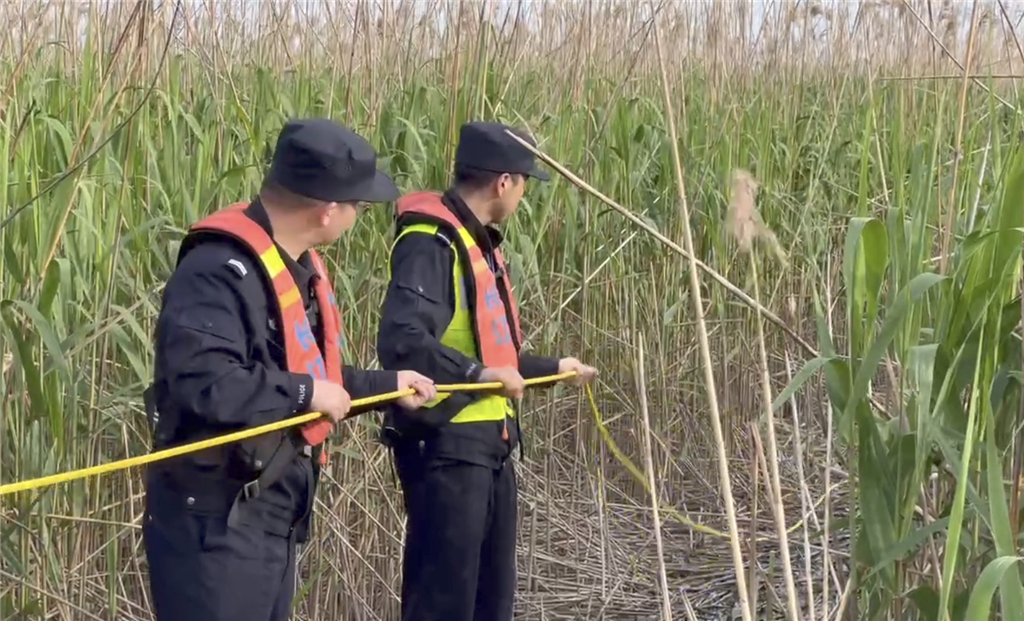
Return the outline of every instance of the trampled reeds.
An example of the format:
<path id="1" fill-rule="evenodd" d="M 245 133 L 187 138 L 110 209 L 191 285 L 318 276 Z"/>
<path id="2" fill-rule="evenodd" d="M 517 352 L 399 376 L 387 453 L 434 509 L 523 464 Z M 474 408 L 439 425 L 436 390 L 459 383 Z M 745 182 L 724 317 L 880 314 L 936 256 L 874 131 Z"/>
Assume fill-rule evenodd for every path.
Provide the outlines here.
<path id="1" fill-rule="evenodd" d="M 563 178 L 531 188 L 507 231 L 526 332 L 538 352 L 578 356 L 601 367 L 596 423 L 583 393 L 565 387 L 533 392 L 524 401 L 519 619 L 658 619 L 667 595 L 674 619 L 742 619 L 721 475 L 725 455 L 752 618 L 851 619 L 942 620 L 939 609 L 984 613 L 985 586 L 1001 586 L 992 602 L 1006 620 L 1022 610 L 1019 573 L 981 572 L 1019 547 L 1020 488 L 1021 444 L 1020 239 L 1022 182 L 1011 173 L 1022 129 L 1017 88 L 1024 63 L 1018 2 L 684 2 L 656 6 L 670 106 L 666 106 L 650 5 L 625 2 L 11 2 L 0 5 L 0 405 L 0 480 L 6 483 L 143 453 L 150 442 L 139 397 L 152 372 L 152 322 L 185 225 L 221 205 L 252 196 L 284 118 L 328 114 L 370 137 L 405 190 L 444 187 L 459 123 L 476 116 L 527 125 L 544 151 L 589 188 Z M 150 619 L 140 535 L 140 472 L 128 471 L 0 499 L 0 608 L 3 618 Z M 377 419 L 365 416 L 344 430 L 317 505 L 317 539 L 303 551 L 296 619 L 397 619 L 403 512 L 386 454 L 375 441 Z M 365 212 L 352 234 L 325 251 L 346 307 L 347 361 L 370 366 L 391 232 L 389 212 Z M 686 248 L 667 114 L 675 121 L 693 254 Z M 714 438 L 704 369 L 711 367 L 723 434 Z M 699 290 L 708 354 L 702 357 L 693 305 Z M 637 350 L 643 350 L 644 383 L 635 382 Z M 780 524 L 788 540 L 788 569 L 782 566 Z"/>

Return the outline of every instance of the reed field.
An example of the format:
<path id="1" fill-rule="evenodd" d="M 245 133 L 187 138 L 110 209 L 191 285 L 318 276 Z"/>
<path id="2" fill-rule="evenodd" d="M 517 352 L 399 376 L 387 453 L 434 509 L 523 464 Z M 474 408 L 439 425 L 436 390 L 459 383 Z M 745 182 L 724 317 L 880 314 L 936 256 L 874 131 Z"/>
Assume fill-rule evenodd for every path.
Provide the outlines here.
<path id="1" fill-rule="evenodd" d="M 518 619 L 735 619 L 957 621 L 1024 619 L 1024 582 L 1020 571 L 1024 445 L 1022 254 L 1024 202 L 1022 2 L 886 2 L 487 2 L 17 2 L 0 5 L 0 404 L 0 481 L 5 484 L 144 454 L 151 440 L 140 398 L 152 375 L 152 329 L 184 228 L 219 206 L 254 196 L 281 124 L 292 116 L 330 116 L 368 137 L 403 190 L 445 189 L 459 126 L 468 119 L 500 120 L 530 128 L 544 154 L 573 176 L 534 186 L 505 231 L 525 330 L 535 351 L 577 356 L 601 370 L 592 394 L 567 386 L 529 391 L 523 401 Z M 140 525 L 143 492 L 139 467 L 0 496 L 0 619 L 151 620 Z M 295 620 L 398 620 L 403 511 L 387 452 L 377 443 L 378 414 L 344 424 L 317 500 L 314 539 L 302 550 Z M 371 367 L 392 231 L 390 204 L 368 210 L 338 244 L 323 250 L 344 310 L 347 363 Z"/>

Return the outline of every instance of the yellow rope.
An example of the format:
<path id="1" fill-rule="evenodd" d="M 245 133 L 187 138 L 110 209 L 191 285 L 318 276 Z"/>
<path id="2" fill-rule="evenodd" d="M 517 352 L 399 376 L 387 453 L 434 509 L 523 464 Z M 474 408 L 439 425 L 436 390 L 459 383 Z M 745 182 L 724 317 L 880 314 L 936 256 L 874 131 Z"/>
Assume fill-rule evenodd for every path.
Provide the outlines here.
<path id="1" fill-rule="evenodd" d="M 0 486 L 0 496 L 21 491 L 36 489 L 91 476 L 103 474 L 163 460 L 212 447 L 238 441 L 285 428 L 299 425 L 318 419 L 324 415 L 319 412 L 313 412 L 296 417 L 208 439 L 139 456 L 81 469 Z M 477 391 L 503 388 L 500 382 L 436 385 L 439 396 L 457 392 Z M 350 405 L 354 408 L 390 401 L 416 393 L 412 388 L 353 400 Z M 525 380 L 527 386 L 553 382 L 574 376 L 575 372 L 566 373 Z"/>
<path id="2" fill-rule="evenodd" d="M 324 416 L 319 412 L 314 412 L 277 422 L 139 456 L 81 469 L 0 486 L 0 496 L 22 491 L 37 489 L 82 478 L 103 474 L 163 460 L 212 447 L 242 440 L 273 431 L 310 422 Z M 605 443 L 619 462 L 650 492 L 648 480 L 637 466 L 618 448 L 604 424 L 591 389 L 587 384 L 586 389 L 594 419 Z M 695 530 L 717 538 L 728 539 L 729 534 L 697 522 L 671 507 L 661 507 L 662 511 L 677 521 Z M 503 388 L 500 382 L 436 385 L 439 396 L 459 392 L 488 390 Z M 350 404 L 354 408 L 390 401 L 416 393 L 412 388 L 354 400 Z M 560 374 L 525 380 L 527 386 L 556 382 L 574 376 L 575 372 Z M 787 530 L 791 533 L 803 525 L 802 519 Z M 767 537 L 758 537 L 758 541 L 771 540 Z"/>

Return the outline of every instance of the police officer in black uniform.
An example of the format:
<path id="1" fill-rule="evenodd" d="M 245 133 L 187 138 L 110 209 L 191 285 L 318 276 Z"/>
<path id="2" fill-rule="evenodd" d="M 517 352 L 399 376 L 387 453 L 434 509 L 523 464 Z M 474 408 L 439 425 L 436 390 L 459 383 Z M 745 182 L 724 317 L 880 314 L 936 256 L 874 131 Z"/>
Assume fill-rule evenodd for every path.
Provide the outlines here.
<path id="1" fill-rule="evenodd" d="M 412 415 L 402 407 L 390 407 L 381 440 L 392 449 L 404 497 L 407 519 L 402 591 L 403 621 L 508 621 L 512 618 L 516 573 L 515 549 L 516 541 L 517 487 L 511 457 L 519 440 L 518 416 L 511 422 L 499 409 L 498 420 L 453 423 L 453 419 L 480 399 L 484 393 L 459 392 Z M 474 302 L 468 284 L 455 282 L 453 270 L 460 231 L 445 226 L 409 231 L 418 224 L 417 214 L 399 215 L 395 228 L 400 234 L 392 250 L 390 283 L 382 311 L 377 350 L 383 368 L 414 368 L 440 383 L 501 382 L 507 396 L 520 397 L 525 379 L 575 371 L 574 384 L 592 381 L 597 371 L 572 357 L 560 359 L 519 353 L 518 367 L 485 367 L 478 357 L 441 342 L 456 314 L 456 287 L 461 287 L 463 301 Z M 506 220 L 518 206 L 528 177 L 546 181 L 551 176 L 537 167 L 532 153 L 506 134 L 507 125 L 475 121 L 462 127 L 456 154 L 453 186 L 439 199 L 483 251 L 492 272 L 498 272 L 494 252 L 502 243 L 502 234 L 493 226 Z M 512 130 L 531 143 L 532 139 L 522 131 Z M 510 277 L 507 273 L 495 273 L 498 279 Z M 452 329 L 465 333 L 465 325 Z"/>
<path id="2" fill-rule="evenodd" d="M 360 413 L 351 409 L 351 400 L 411 387 L 417 394 L 401 399 L 403 406 L 415 409 L 436 394 L 431 380 L 413 371 L 342 369 L 343 385 L 288 371 L 282 330 L 275 319 L 276 290 L 254 253 L 233 238 L 206 233 L 185 236 L 176 269 L 167 284 L 156 330 L 154 382 L 145 396 L 158 450 L 319 410 L 336 422 Z M 307 541 L 319 468 L 317 452 L 292 428 L 154 463 L 147 470 L 143 533 L 157 621 L 282 621 L 289 618 L 295 585 L 296 545 Z M 260 192 L 243 212 L 271 237 L 297 287 L 320 352 L 324 352 L 323 315 L 312 292 L 319 277 L 307 251 L 315 245 L 333 242 L 352 225 L 361 204 L 395 200 L 399 192 L 390 177 L 376 169 L 376 152 L 363 138 L 329 120 L 313 119 L 287 123 L 279 136 L 269 174 Z M 262 482 L 242 494 L 243 485 L 255 480 Z"/>

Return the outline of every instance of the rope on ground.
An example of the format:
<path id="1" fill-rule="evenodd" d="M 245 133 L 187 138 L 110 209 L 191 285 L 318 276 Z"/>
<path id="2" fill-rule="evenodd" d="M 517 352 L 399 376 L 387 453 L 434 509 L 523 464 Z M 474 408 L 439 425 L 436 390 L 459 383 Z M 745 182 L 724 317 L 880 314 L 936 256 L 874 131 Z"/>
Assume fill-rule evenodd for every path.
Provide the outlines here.
<path id="1" fill-rule="evenodd" d="M 604 442 L 615 457 L 644 488 L 647 492 L 651 493 L 648 477 L 624 454 L 614 441 L 603 421 L 592 391 L 588 384 L 586 389 L 595 422 Z M 713 537 L 727 540 L 731 537 L 726 533 L 695 521 L 673 507 L 659 505 L 659 511 L 663 511 L 674 520 L 692 529 Z M 803 526 L 805 519 L 803 518 L 787 529 L 787 533 L 792 533 Z M 777 541 L 777 536 L 761 536 L 756 538 L 757 542 L 768 541 Z M 814 505 L 815 510 L 824 500 L 824 494 Z"/>
<path id="2" fill-rule="evenodd" d="M 320 418 L 324 415 L 318 411 L 264 425 L 216 437 L 104 464 L 4 485 L 0 485 L 0 496 L 22 491 L 33 490 L 86 477 L 99 475 L 159 461 L 217 446 L 246 439 L 274 431 L 303 424 Z M 500 389 L 503 385 L 499 382 L 436 385 L 438 396 L 446 396 L 456 392 L 467 392 Z M 414 394 L 415 390 L 411 388 L 353 400 L 350 407 L 355 408 L 387 402 Z M 569 372 L 560 374 L 529 379 L 524 382 L 527 386 L 550 383 L 574 376 L 576 372 Z"/>

